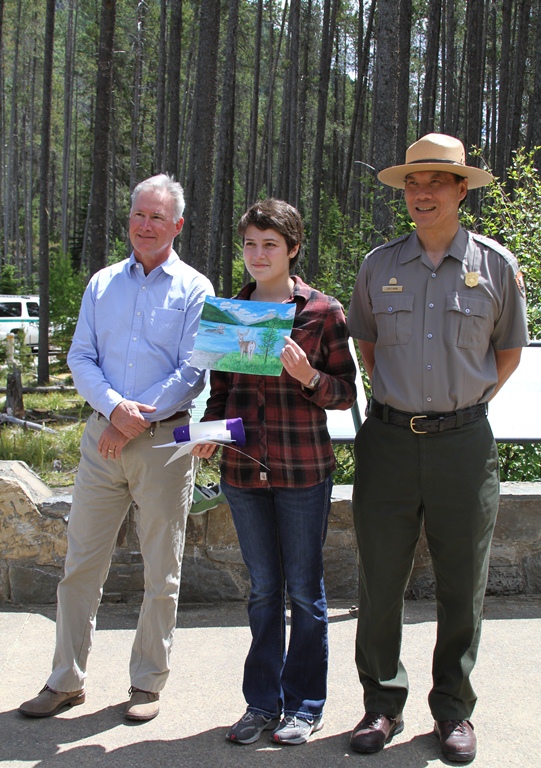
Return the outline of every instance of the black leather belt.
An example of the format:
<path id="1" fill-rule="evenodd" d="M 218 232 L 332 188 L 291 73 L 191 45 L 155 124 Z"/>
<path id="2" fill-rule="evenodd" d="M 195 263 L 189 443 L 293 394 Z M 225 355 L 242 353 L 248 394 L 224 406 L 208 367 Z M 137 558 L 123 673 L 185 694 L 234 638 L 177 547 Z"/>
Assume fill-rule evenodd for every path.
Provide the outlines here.
<path id="1" fill-rule="evenodd" d="M 367 414 L 394 425 L 411 429 L 415 434 L 436 433 L 459 428 L 466 424 L 471 423 L 487 415 L 488 409 L 486 403 L 482 403 L 463 409 L 448 413 L 413 414 L 394 409 L 371 398 L 367 407 Z"/>

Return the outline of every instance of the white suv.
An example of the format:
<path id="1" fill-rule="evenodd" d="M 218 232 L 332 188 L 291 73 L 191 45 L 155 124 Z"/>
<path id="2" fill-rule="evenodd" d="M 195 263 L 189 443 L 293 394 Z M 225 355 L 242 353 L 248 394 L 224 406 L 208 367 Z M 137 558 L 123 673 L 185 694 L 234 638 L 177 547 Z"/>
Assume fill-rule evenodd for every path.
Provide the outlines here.
<path id="1" fill-rule="evenodd" d="M 12 332 L 17 333 L 24 333 L 26 343 L 33 347 L 37 347 L 39 335 L 39 296 L 33 295 L 0 295 L 0 340 L 5 339 L 8 333 Z"/>

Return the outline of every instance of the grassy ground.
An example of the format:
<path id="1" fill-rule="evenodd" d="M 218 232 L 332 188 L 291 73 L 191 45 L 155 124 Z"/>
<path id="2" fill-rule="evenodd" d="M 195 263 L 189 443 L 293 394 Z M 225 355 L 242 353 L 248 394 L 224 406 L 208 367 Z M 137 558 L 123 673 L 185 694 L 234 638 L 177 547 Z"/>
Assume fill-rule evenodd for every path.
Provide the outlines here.
<path id="1" fill-rule="evenodd" d="M 79 446 L 86 420 L 92 411 L 91 407 L 75 392 L 52 392 L 43 393 L 25 393 L 23 399 L 26 421 L 37 423 L 54 430 L 54 434 L 5 423 L 0 424 L 0 460 L 17 460 L 26 462 L 47 485 L 58 488 L 72 486 L 80 457 Z M 219 460 L 218 456 L 210 461 L 201 462 L 197 478 L 197 482 L 203 485 L 211 484 L 219 481 Z M 65 374 L 51 377 L 51 385 L 60 384 L 68 385 L 72 382 Z M 35 375 L 30 371 L 22 375 L 23 386 L 31 386 L 35 384 Z M 6 370 L 0 372 L 0 387 L 6 387 Z M 5 394 L 0 394 L 0 412 L 5 412 Z"/>
<path id="2" fill-rule="evenodd" d="M 0 460 L 24 460 L 43 480 L 47 484 L 54 487 L 68 486 L 72 484 L 79 460 L 79 444 L 86 419 L 91 412 L 90 408 L 80 396 L 75 393 L 50 392 L 45 394 L 37 393 L 23 395 L 26 420 L 43 425 L 54 430 L 54 434 L 5 423 L 0 426 Z M 0 396 L 0 410 L 4 410 L 5 396 Z"/>

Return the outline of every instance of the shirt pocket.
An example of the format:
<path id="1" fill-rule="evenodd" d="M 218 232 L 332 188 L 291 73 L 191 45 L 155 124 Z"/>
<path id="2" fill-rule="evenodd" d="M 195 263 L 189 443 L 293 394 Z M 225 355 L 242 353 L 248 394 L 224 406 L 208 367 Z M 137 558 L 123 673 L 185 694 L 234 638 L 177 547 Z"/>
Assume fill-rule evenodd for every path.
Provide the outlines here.
<path id="1" fill-rule="evenodd" d="M 492 330 L 491 325 L 492 305 L 489 300 L 469 294 L 463 294 L 456 292 L 447 293 L 446 302 L 446 324 L 445 339 L 450 345 L 468 349 L 480 349 L 486 346 Z"/>
<path id="2" fill-rule="evenodd" d="M 375 317 L 377 328 L 377 343 L 384 345 L 402 345 L 408 343 L 413 333 L 413 319 L 414 293 L 395 293 L 383 294 L 373 298 L 373 313 Z"/>
<path id="3" fill-rule="evenodd" d="M 321 330 L 323 326 L 323 322 L 310 321 L 301 327 L 292 329 L 291 337 L 305 353 L 310 363 L 313 365 L 322 359 L 321 338 Z"/>
<path id="4" fill-rule="evenodd" d="M 180 344 L 184 328 L 185 318 L 185 310 L 156 307 L 151 310 L 150 317 L 146 330 L 147 339 L 150 343 L 169 348 L 176 348 Z"/>

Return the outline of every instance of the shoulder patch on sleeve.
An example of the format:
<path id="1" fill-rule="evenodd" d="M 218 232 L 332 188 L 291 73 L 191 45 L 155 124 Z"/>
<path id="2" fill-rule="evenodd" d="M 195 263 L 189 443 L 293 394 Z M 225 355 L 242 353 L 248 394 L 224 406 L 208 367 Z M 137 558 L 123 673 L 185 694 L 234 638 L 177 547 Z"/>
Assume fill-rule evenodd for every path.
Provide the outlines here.
<path id="1" fill-rule="evenodd" d="M 520 270 L 515 274 L 515 281 L 521 296 L 524 300 L 526 297 L 526 292 L 523 274 Z"/>

